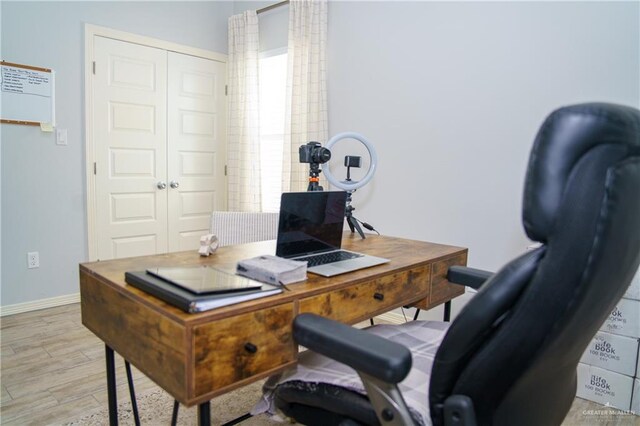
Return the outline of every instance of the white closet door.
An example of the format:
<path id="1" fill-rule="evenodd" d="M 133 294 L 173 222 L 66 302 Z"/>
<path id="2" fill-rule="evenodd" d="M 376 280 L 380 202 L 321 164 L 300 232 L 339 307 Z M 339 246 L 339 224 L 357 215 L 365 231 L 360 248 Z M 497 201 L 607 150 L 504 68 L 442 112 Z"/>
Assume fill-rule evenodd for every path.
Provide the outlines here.
<path id="1" fill-rule="evenodd" d="M 199 246 L 199 238 L 208 232 L 211 211 L 225 209 L 226 189 L 224 172 L 226 137 L 226 100 L 225 96 L 226 64 L 220 62 L 172 52 L 168 52 L 168 201 L 169 208 L 168 227 L 169 251 L 196 250 Z"/>
<path id="2" fill-rule="evenodd" d="M 167 54 L 165 50 L 94 36 L 95 72 L 93 86 L 93 134 L 96 150 L 96 218 L 98 246 L 98 259 L 108 259 L 162 253 L 167 251 L 167 198 L 168 188 L 162 189 L 161 182 L 166 182 L 167 162 L 166 106 L 167 80 Z"/>

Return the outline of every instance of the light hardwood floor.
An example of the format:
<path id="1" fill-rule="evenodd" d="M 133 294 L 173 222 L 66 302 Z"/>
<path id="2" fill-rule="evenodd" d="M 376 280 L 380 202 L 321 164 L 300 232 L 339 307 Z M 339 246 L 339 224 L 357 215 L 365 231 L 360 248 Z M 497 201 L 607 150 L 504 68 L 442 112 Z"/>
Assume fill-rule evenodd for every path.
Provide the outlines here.
<path id="1" fill-rule="evenodd" d="M 0 319 L 1 329 L 0 333 L 1 405 L 0 417 L 2 424 L 62 424 L 107 405 L 106 389 L 104 344 L 81 324 L 79 303 L 64 306 L 4 317 Z M 143 392 L 156 385 L 134 369 L 134 380 L 137 392 Z M 119 379 L 118 398 L 123 401 L 127 398 L 126 381 Z M 121 359 L 116 362 L 118 378 L 125 378 L 124 365 Z"/>
<path id="2" fill-rule="evenodd" d="M 0 372 L 1 394 L 0 424 L 5 425 L 35 425 L 64 424 L 107 406 L 104 352 L 104 344 L 81 324 L 79 303 L 65 306 L 47 309 L 0 318 Z M 588 410 L 603 410 L 600 405 L 577 399 L 563 425 L 640 425 L 640 417 L 619 415 L 585 414 Z M 119 403 L 129 400 L 122 358 L 117 357 L 118 397 Z M 150 380 L 134 369 L 134 380 L 137 394 L 141 395 L 157 388 Z"/>

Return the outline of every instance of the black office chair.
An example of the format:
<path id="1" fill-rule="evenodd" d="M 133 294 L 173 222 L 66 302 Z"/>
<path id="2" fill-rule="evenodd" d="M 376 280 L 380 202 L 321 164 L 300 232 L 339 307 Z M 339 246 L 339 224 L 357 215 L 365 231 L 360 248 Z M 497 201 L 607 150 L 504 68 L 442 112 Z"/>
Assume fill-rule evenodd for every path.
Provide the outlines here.
<path id="1" fill-rule="evenodd" d="M 469 284 L 484 283 L 450 326 L 437 350 L 428 384 L 429 418 L 421 418 L 408 408 L 397 386 L 412 369 L 412 353 L 404 346 L 375 335 L 311 314 L 301 314 L 294 320 L 294 335 L 297 342 L 313 351 L 301 358 L 317 357 L 319 353 L 352 367 L 362 377 L 368 397 L 335 385 L 297 380 L 280 383 L 275 390 L 275 404 L 288 416 L 308 425 L 408 424 L 431 423 L 435 425 L 559 425 L 568 412 L 576 394 L 576 367 L 589 342 L 627 288 L 640 262 L 640 110 L 610 104 L 594 103 L 560 108 L 548 117 L 539 131 L 530 156 L 523 197 L 523 220 L 527 235 L 543 245 L 513 260 L 494 274 L 457 268 L 449 272 L 450 279 Z M 427 321 L 415 333 L 429 328 Z"/>

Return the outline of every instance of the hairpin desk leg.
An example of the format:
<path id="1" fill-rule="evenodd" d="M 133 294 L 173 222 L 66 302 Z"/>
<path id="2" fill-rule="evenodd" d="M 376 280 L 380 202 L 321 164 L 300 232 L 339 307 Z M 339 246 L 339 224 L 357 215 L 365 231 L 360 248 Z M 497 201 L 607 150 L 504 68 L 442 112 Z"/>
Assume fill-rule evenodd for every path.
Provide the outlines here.
<path id="1" fill-rule="evenodd" d="M 198 425 L 201 426 L 210 426 L 211 422 L 210 407 L 210 402 L 208 401 L 198 405 Z"/>
<path id="2" fill-rule="evenodd" d="M 247 413 L 243 415 L 226 423 L 225 423 L 221 426 L 232 426 L 242 422 L 252 417 L 253 417 L 253 415 L 249 413 Z"/>
<path id="3" fill-rule="evenodd" d="M 129 390 L 133 413 L 134 417 L 134 422 L 135 426 L 140 426 L 140 421 L 138 412 L 134 386 L 130 363 L 125 360 L 125 364 L 126 372 L 128 383 Z"/>
<path id="4" fill-rule="evenodd" d="M 114 359 L 114 350 L 105 344 L 106 371 L 107 375 L 108 407 L 109 405 L 109 422 L 110 426 L 117 426 L 118 424 L 117 404 L 116 387 L 115 364 Z"/>
<path id="5" fill-rule="evenodd" d="M 172 413 L 171 426 L 175 426 L 177 425 L 177 421 L 179 408 L 179 402 L 176 400 L 174 400 L 174 404 Z"/>
<path id="6" fill-rule="evenodd" d="M 444 303 L 444 314 L 443 321 L 448 322 L 450 322 L 451 310 L 451 301 L 448 301 Z"/>
<path id="7" fill-rule="evenodd" d="M 451 308 L 451 301 L 448 301 L 444 303 L 444 310 L 443 321 L 446 322 L 450 322 Z M 420 308 L 416 308 L 416 311 L 414 316 L 413 321 L 417 321 L 420 312 Z"/>

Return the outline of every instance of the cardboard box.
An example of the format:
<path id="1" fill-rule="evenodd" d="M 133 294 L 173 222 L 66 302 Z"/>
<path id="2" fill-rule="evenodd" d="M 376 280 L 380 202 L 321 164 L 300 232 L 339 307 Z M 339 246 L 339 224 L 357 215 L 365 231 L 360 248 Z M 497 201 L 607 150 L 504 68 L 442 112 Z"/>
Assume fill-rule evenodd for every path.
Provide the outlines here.
<path id="1" fill-rule="evenodd" d="M 635 338 L 640 337 L 640 300 L 634 300 L 623 298 L 618 303 L 609 316 L 602 325 L 601 330 L 611 333 Z"/>
<path id="2" fill-rule="evenodd" d="M 636 377 L 634 381 L 633 394 L 631 406 L 631 410 L 634 415 L 640 416 L 640 378 Z"/>
<path id="3" fill-rule="evenodd" d="M 598 331 L 590 343 L 583 355 L 580 361 L 583 363 L 606 369 L 632 377 L 636 374 L 636 365 L 638 354 L 638 338 L 634 338 L 612 334 L 602 331 Z"/>
<path id="4" fill-rule="evenodd" d="M 640 300 L 640 267 L 634 277 L 629 287 L 623 297 L 630 299 L 636 300 Z"/>
<path id="5" fill-rule="evenodd" d="M 577 388 L 577 396 L 584 399 L 623 410 L 630 410 L 631 404 L 631 398 L 634 381 L 632 377 L 617 373 L 597 367 L 581 363 L 579 363 L 577 370 L 578 381 Z"/>

